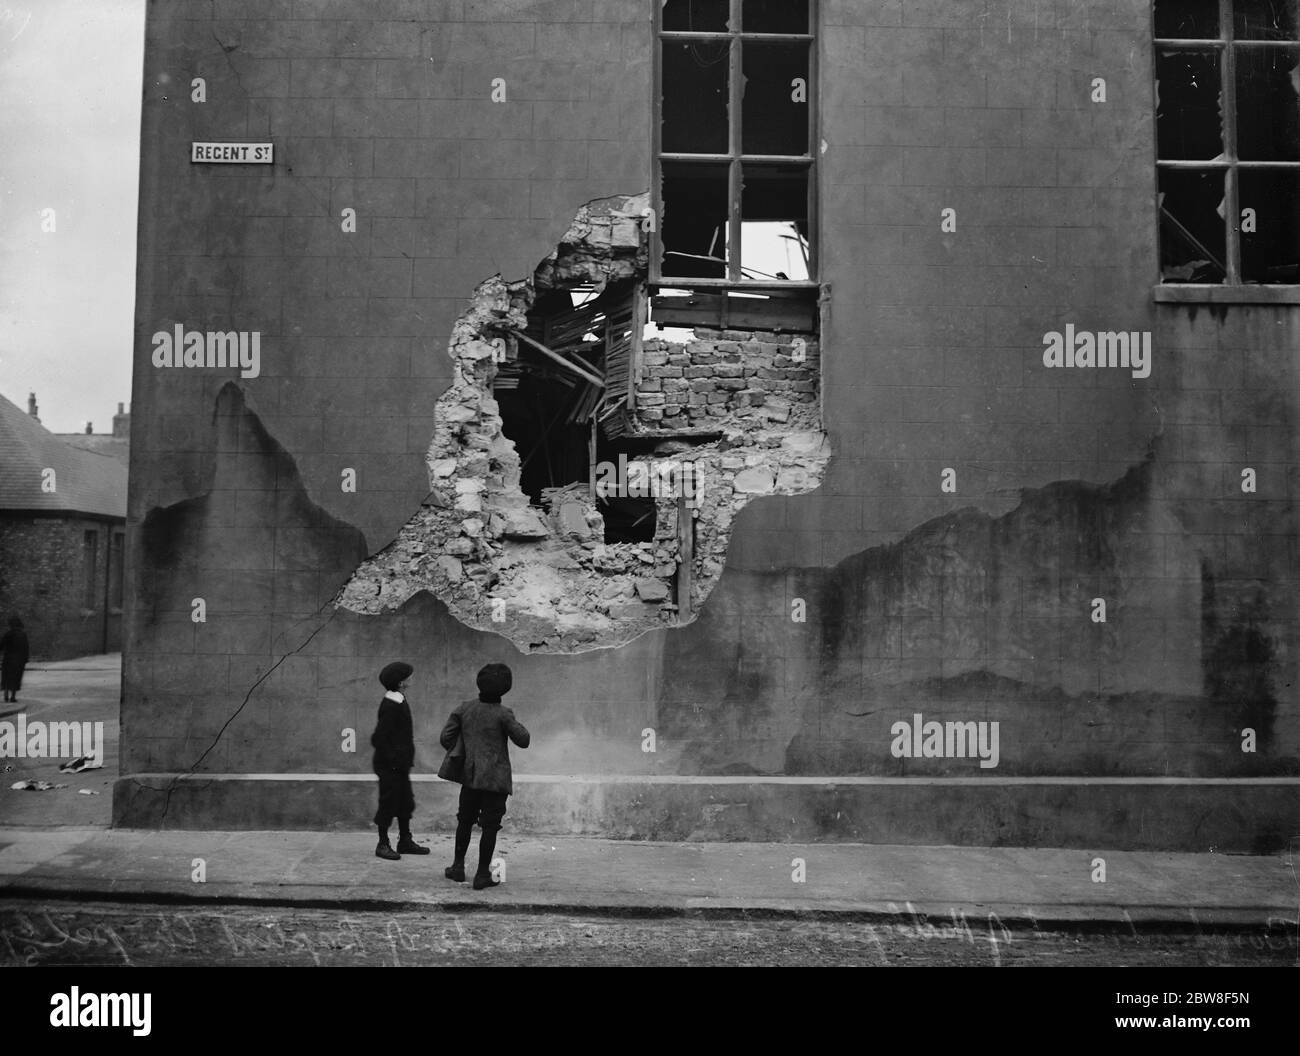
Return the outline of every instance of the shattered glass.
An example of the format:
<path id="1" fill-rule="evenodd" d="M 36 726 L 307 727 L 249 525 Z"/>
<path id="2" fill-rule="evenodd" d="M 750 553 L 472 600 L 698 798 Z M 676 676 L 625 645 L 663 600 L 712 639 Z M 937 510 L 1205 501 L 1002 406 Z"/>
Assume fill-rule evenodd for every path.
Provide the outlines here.
<path id="1" fill-rule="evenodd" d="M 1165 160 L 1212 159 L 1224 154 L 1220 112 L 1220 87 L 1219 56 L 1213 49 L 1177 49 L 1158 52 L 1156 56 L 1157 131 L 1158 157 Z"/>
<path id="2" fill-rule="evenodd" d="M 661 232 L 663 251 L 662 271 L 665 276 L 725 278 L 727 234 L 729 211 L 729 168 L 727 164 L 664 162 L 662 168 L 662 200 L 664 204 Z"/>
<path id="3" fill-rule="evenodd" d="M 808 170 L 804 167 L 772 165 L 744 165 L 743 170 L 741 241 L 741 269 L 743 278 L 755 280 L 805 280 L 809 277 Z"/>
<path id="4" fill-rule="evenodd" d="M 1224 170 L 1160 169 L 1158 173 L 1158 194 L 1162 282 L 1221 283 L 1226 277 L 1225 223 L 1222 214 L 1224 195 Z"/>

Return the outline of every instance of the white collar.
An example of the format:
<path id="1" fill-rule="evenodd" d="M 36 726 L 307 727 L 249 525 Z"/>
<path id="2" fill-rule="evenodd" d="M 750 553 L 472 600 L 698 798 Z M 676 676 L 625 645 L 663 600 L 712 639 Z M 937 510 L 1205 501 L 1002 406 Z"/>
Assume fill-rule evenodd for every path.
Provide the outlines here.
<path id="1" fill-rule="evenodd" d="M 400 703 L 404 702 L 405 698 L 400 692 L 390 690 L 385 693 L 385 698 Z"/>

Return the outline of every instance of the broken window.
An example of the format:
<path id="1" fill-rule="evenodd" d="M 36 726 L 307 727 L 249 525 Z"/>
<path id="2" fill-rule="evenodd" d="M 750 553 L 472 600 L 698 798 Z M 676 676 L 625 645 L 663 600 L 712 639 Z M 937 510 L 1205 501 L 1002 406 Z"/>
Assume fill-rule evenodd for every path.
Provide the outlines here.
<path id="1" fill-rule="evenodd" d="M 664 0 L 660 14 L 658 168 L 656 212 L 660 219 L 652 262 L 652 279 L 690 279 L 716 285 L 812 283 L 816 270 L 810 223 L 814 137 L 812 15 L 810 0 Z"/>
<path id="2" fill-rule="evenodd" d="M 1154 4 L 1158 189 L 1161 274 L 1165 283 L 1271 284 L 1300 282 L 1300 0 L 1157 0 Z"/>

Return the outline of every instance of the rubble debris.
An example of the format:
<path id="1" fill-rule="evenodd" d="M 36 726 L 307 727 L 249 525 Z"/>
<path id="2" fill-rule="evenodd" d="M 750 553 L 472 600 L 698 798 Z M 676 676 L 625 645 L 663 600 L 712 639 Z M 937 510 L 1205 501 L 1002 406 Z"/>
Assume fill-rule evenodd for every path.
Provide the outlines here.
<path id="1" fill-rule="evenodd" d="M 64 764 L 59 767 L 59 771 L 63 773 L 78 773 L 87 770 L 102 768 L 102 762 L 95 762 L 94 757 L 89 755 L 83 755 Z"/>
<path id="2" fill-rule="evenodd" d="M 427 456 L 431 493 L 392 543 L 360 566 L 335 599 L 334 605 L 364 614 L 393 611 L 422 589 L 432 592 L 468 625 L 504 634 L 524 651 L 565 652 L 621 645 L 649 629 L 674 625 L 698 612 L 723 570 L 733 519 L 758 494 L 798 494 L 817 488 L 831 452 L 820 420 L 817 336 L 700 329 L 684 347 L 661 338 L 642 340 L 648 249 L 640 221 L 648 195 L 605 198 L 582 207 L 557 248 L 526 281 L 505 281 L 499 274 L 481 282 L 451 334 L 452 382 L 435 405 L 433 438 Z"/>
<path id="3" fill-rule="evenodd" d="M 61 783 L 57 784 L 42 780 L 27 780 L 16 782 L 10 786 L 11 790 L 25 790 L 44 791 L 61 789 L 69 786 Z"/>

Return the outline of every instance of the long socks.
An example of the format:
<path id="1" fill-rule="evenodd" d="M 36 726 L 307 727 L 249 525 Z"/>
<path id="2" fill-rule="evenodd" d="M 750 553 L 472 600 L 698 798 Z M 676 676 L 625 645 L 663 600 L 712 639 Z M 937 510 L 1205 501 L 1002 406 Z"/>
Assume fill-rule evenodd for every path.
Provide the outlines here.
<path id="1" fill-rule="evenodd" d="M 497 829 L 483 829 L 479 845 L 479 861 L 476 875 L 480 877 L 490 876 L 492 858 L 497 840 Z"/>
<path id="2" fill-rule="evenodd" d="M 455 837 L 454 860 L 456 865 L 463 867 L 468 847 L 472 837 L 473 821 L 459 821 Z"/>

